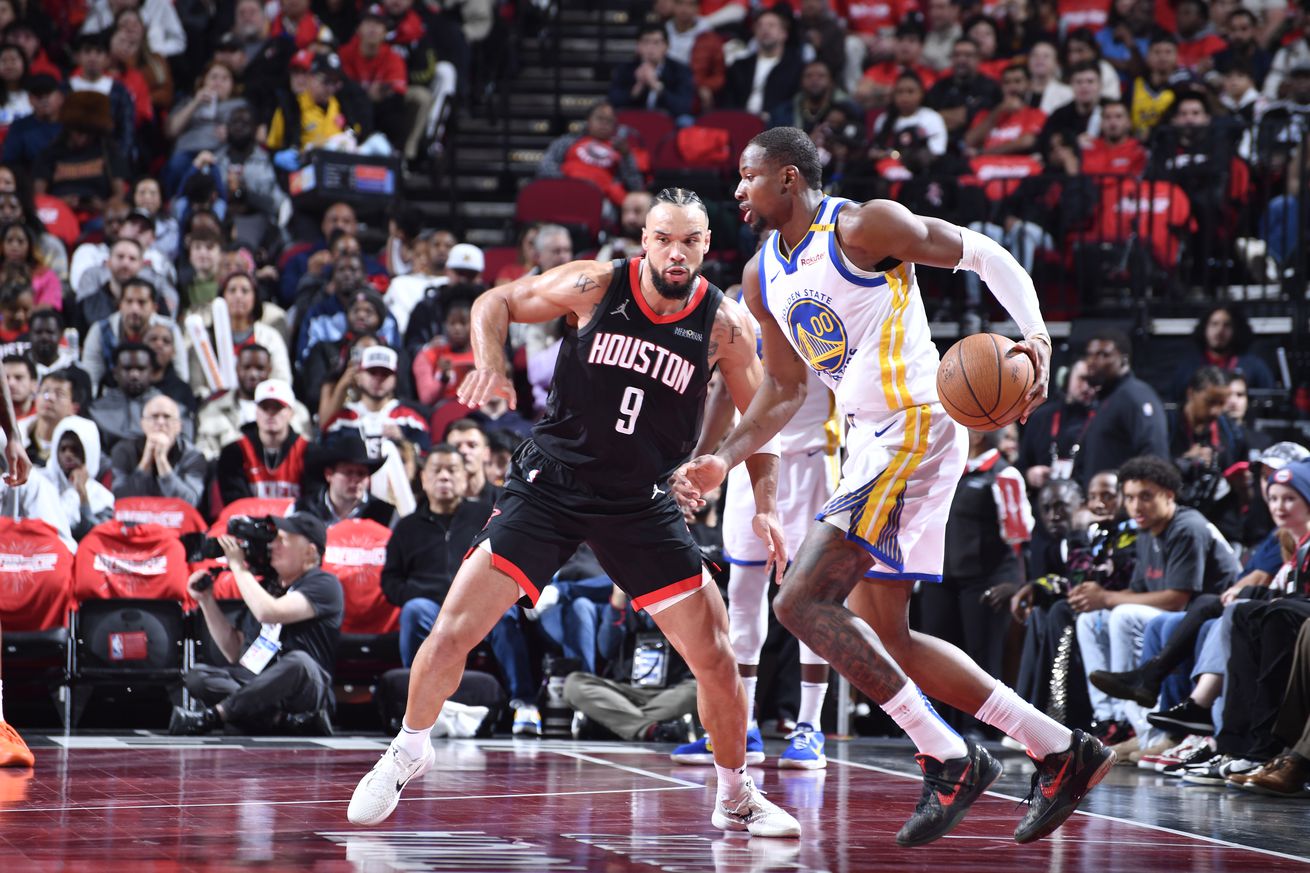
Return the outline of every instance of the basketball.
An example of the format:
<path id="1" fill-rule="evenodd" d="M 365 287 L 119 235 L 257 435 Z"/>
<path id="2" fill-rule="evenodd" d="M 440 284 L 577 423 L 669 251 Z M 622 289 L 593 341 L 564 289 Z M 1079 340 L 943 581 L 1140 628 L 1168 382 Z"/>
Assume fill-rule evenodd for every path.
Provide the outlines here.
<path id="1" fill-rule="evenodd" d="M 1013 350 L 1016 344 L 1008 338 L 996 334 L 982 333 L 967 337 L 955 343 L 942 358 L 936 380 L 938 394 L 947 412 L 958 422 L 970 428 L 985 431 L 998 430 L 1015 421 L 1025 408 L 1025 399 L 1035 380 L 1035 369 L 1028 355 Z"/>

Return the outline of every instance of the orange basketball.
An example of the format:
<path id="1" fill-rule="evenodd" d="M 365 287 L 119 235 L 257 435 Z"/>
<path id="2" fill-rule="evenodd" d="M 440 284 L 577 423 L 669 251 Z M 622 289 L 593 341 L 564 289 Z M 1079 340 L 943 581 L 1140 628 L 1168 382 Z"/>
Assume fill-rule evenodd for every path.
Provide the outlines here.
<path id="1" fill-rule="evenodd" d="M 1013 351 L 1015 342 L 997 334 L 983 333 L 967 337 L 954 344 L 942 358 L 937 375 L 937 390 L 942 403 L 953 419 L 972 429 L 990 431 L 1002 428 L 1016 420 L 1025 408 L 1025 399 L 1035 380 L 1035 370 L 1031 359 L 1021 351 Z"/>

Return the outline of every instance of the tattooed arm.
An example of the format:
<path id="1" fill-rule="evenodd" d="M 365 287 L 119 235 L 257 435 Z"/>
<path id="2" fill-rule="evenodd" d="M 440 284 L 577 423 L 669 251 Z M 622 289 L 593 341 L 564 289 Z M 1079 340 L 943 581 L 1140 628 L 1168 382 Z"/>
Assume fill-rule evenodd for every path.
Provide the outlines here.
<path id="1" fill-rule="evenodd" d="M 581 261 L 563 265 L 546 272 L 487 290 L 476 299 L 471 312 L 471 343 L 475 359 L 475 370 L 465 377 L 458 389 L 458 401 L 474 408 L 499 395 L 506 398 L 511 409 L 515 407 L 516 399 L 512 384 L 506 375 L 505 347 L 511 322 L 538 323 L 573 315 L 581 328 L 591 318 L 606 293 L 613 274 L 613 262 Z"/>

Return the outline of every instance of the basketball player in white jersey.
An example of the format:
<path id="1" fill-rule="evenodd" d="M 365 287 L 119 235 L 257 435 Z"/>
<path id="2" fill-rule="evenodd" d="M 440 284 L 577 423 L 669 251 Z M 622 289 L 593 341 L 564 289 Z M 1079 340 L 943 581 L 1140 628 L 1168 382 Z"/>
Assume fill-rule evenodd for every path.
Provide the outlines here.
<path id="1" fill-rule="evenodd" d="M 728 605 L 730 638 L 750 708 L 746 748 L 748 765 L 765 761 L 764 745 L 754 711 L 760 657 L 768 628 L 769 556 L 751 527 L 756 509 L 748 472 L 740 465 L 728 473 L 722 524 L 724 556 L 729 565 Z M 810 523 L 836 487 L 840 474 L 841 426 L 831 391 L 811 372 L 803 405 L 780 433 L 778 508 L 787 542 L 797 546 L 804 538 Z M 799 645 L 801 697 L 795 728 L 786 738 L 787 744 L 777 763 L 783 769 L 820 769 L 826 767 L 825 740 L 819 719 L 828 686 L 829 666 L 802 641 Z M 704 429 L 695 454 L 715 448 L 731 427 L 735 410 L 722 384 L 715 382 L 707 399 Z M 674 749 L 671 759 L 680 764 L 713 764 L 712 740 L 708 735 Z"/>
<path id="2" fill-rule="evenodd" d="M 971 714 L 1022 742 L 1037 765 L 1027 812 L 1013 834 L 1019 843 L 1038 839 L 1061 825 L 1114 762 L 1114 753 L 1082 731 L 1071 731 L 1041 713 L 947 642 L 909 630 L 907 605 L 915 583 L 940 583 L 947 512 L 966 463 L 967 431 L 944 412 L 934 388 L 938 359 L 914 276 L 914 263 L 973 271 L 983 279 L 1025 335 L 1017 348 L 1032 358 L 1037 376 L 1023 418 L 1045 399 L 1051 347 L 1031 279 L 1008 252 L 981 234 L 932 218 L 918 217 L 893 201 L 849 202 L 823 195 L 818 151 L 803 131 L 779 127 L 756 136 L 740 156 L 737 193 L 746 221 L 768 237 L 744 271 L 744 299 L 761 324 L 766 377 L 741 422 L 714 454 L 693 459 L 678 472 L 691 492 L 704 493 L 786 423 L 779 405 L 804 392 L 806 364 L 832 388 L 847 424 L 847 456 L 839 489 L 818 516 L 782 583 L 774 608 L 781 622 L 882 707 L 917 745 L 925 782 L 917 809 L 896 837 L 902 845 L 923 845 L 949 832 L 1002 770 L 986 750 L 957 735 L 931 708 L 924 694 Z"/>

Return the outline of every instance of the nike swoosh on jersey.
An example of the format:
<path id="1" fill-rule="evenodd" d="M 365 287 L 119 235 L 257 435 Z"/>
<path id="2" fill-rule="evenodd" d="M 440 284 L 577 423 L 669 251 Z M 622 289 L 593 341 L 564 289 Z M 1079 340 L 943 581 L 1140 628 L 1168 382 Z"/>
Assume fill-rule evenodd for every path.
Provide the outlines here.
<path id="1" fill-rule="evenodd" d="M 893 421 L 880 430 L 876 430 L 874 433 L 874 437 L 880 437 L 888 431 L 888 430 L 897 422 Z"/>

